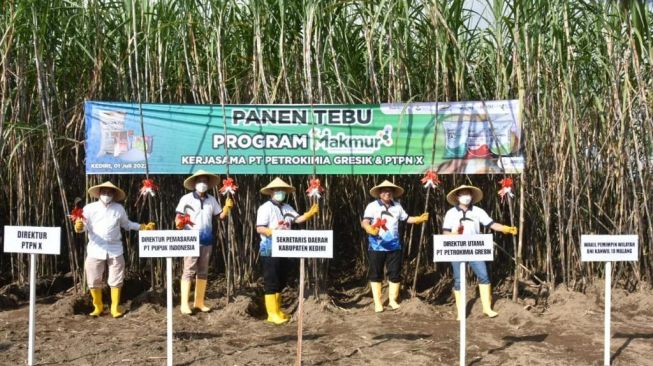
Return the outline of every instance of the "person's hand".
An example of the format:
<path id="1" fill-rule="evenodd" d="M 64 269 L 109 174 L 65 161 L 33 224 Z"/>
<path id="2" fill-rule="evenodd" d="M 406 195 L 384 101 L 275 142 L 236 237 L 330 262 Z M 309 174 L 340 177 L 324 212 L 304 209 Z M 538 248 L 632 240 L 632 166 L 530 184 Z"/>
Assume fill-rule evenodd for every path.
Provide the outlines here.
<path id="1" fill-rule="evenodd" d="M 187 217 L 187 215 L 177 214 L 175 218 L 175 225 L 176 229 L 180 230 L 184 229 L 185 226 L 189 220 Z"/>
<path id="2" fill-rule="evenodd" d="M 371 225 L 367 225 L 364 229 L 370 235 L 374 236 L 378 236 L 379 232 L 379 227 L 375 227 Z"/>
<path id="3" fill-rule="evenodd" d="M 505 234 L 517 235 L 518 231 L 518 228 L 514 226 L 504 226 L 502 232 Z"/>
<path id="4" fill-rule="evenodd" d="M 82 219 L 80 218 L 79 218 L 75 221 L 74 226 L 74 231 L 77 233 L 82 233 L 84 230 L 84 223 Z"/>
<path id="5" fill-rule="evenodd" d="M 224 205 L 223 210 L 223 211 L 226 217 L 227 216 L 230 214 L 231 209 L 232 209 L 234 204 L 232 199 L 231 198 L 227 198 Z"/>
<path id="6" fill-rule="evenodd" d="M 319 205 L 316 203 L 314 203 L 308 211 L 304 213 L 304 216 L 306 220 L 308 220 L 310 219 L 318 213 L 319 209 Z"/>
<path id="7" fill-rule="evenodd" d="M 156 229 L 156 225 L 154 222 L 150 222 L 146 224 L 140 224 L 140 230 L 154 230 Z"/>
<path id="8" fill-rule="evenodd" d="M 428 220 L 429 216 L 429 213 L 425 212 L 419 216 L 414 217 L 414 224 L 421 224 Z"/>
<path id="9" fill-rule="evenodd" d="M 272 235 L 272 229 L 265 227 L 267 228 L 263 228 L 262 233 L 264 236 L 271 237 Z"/>

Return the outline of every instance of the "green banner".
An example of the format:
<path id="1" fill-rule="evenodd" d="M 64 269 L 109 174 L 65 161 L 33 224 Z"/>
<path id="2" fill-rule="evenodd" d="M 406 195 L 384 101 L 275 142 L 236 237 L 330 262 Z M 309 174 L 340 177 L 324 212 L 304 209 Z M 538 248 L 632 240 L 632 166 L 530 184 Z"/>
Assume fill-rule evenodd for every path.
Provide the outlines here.
<path id="1" fill-rule="evenodd" d="M 366 105 L 208 105 L 138 104 L 88 101 L 85 105 L 86 129 L 86 174 L 140 174 L 145 172 L 146 156 L 149 172 L 159 174 L 188 174 L 200 169 L 219 173 L 246 174 L 420 174 L 432 168 L 439 174 L 458 173 L 462 174 L 519 173 L 524 169 L 522 131 L 518 100 L 483 102 L 454 102 Z"/>

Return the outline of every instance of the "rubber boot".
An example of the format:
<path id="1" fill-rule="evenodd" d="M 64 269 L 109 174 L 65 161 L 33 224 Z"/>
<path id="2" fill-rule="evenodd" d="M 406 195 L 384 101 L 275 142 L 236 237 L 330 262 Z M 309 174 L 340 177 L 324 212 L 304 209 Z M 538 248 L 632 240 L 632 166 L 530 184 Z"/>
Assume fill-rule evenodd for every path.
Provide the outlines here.
<path id="1" fill-rule="evenodd" d="M 277 303 L 276 294 L 265 294 L 265 304 L 268 315 L 267 321 L 272 323 L 278 325 L 285 323 L 289 320 L 287 319 L 283 319 L 279 316 L 278 311 L 279 313 L 279 308 Z"/>
<path id="2" fill-rule="evenodd" d="M 374 309 L 376 313 L 383 312 L 383 309 L 384 311 L 383 304 L 381 299 L 382 289 L 382 283 L 380 282 L 370 282 L 370 284 L 372 291 L 374 303 Z"/>
<path id="3" fill-rule="evenodd" d="M 282 301 L 281 293 L 275 293 L 276 303 L 277 301 L 278 314 L 281 319 L 283 319 L 288 320 L 289 318 L 287 314 L 282 311 L 281 306 L 281 299 Z"/>
<path id="4" fill-rule="evenodd" d="M 491 318 L 495 317 L 499 314 L 491 309 L 491 288 L 489 284 L 479 284 L 479 290 L 483 311 L 484 314 Z"/>
<path id="5" fill-rule="evenodd" d="M 187 315 L 193 314 L 189 306 L 189 298 L 191 283 L 191 281 L 182 279 L 180 282 L 181 293 L 180 296 L 180 310 L 182 314 Z"/>
<path id="6" fill-rule="evenodd" d="M 95 310 L 88 315 L 93 316 L 97 317 L 101 315 L 103 311 L 102 290 L 101 288 L 91 288 L 90 291 L 93 301 L 94 309 Z"/>
<path id="7" fill-rule="evenodd" d="M 124 313 L 123 312 L 119 305 L 121 293 L 121 288 L 119 287 L 112 287 L 111 290 L 111 314 L 113 318 L 117 318 L 122 317 Z"/>
<path id="8" fill-rule="evenodd" d="M 400 287 L 400 283 L 390 282 L 389 280 L 388 284 L 389 292 L 389 306 L 394 310 L 396 310 L 400 308 L 400 306 L 397 302 L 398 297 L 399 295 Z"/>
<path id="9" fill-rule="evenodd" d="M 461 296 L 461 292 L 457 290 L 453 291 L 455 299 L 457 315 L 456 320 L 459 321 L 461 320 L 461 314 L 465 314 L 465 304 L 462 304 Z"/>
<path id="10" fill-rule="evenodd" d="M 207 279 L 196 279 L 195 287 L 194 302 L 194 308 L 196 308 L 203 312 L 208 312 L 212 309 L 206 306 L 204 302 L 206 289 L 207 285 Z"/>

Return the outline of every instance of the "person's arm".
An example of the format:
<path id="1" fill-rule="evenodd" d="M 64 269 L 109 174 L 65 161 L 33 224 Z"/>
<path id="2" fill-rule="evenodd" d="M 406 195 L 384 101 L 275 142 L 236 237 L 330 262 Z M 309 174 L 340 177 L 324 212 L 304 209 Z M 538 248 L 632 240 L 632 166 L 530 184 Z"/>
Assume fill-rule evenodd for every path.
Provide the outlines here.
<path id="1" fill-rule="evenodd" d="M 294 221 L 295 223 L 300 224 L 304 222 L 309 220 L 318 213 L 319 209 L 319 205 L 315 202 L 308 211 L 307 211 L 303 214 L 297 217 Z"/>
<path id="2" fill-rule="evenodd" d="M 272 230 L 269 228 L 265 226 L 257 226 L 256 230 L 258 234 L 266 236 L 271 237 L 272 233 Z"/>
<path id="3" fill-rule="evenodd" d="M 495 222 L 490 225 L 490 229 L 499 232 L 506 234 L 516 235 L 518 232 L 518 228 L 513 226 L 508 226 Z"/>
<path id="4" fill-rule="evenodd" d="M 429 215 L 427 211 L 419 216 L 415 216 L 407 217 L 409 218 L 405 221 L 409 224 L 421 224 L 429 219 Z"/>
<path id="5" fill-rule="evenodd" d="M 366 218 L 361 221 L 361 226 L 365 231 L 368 234 L 373 236 L 377 236 L 379 232 L 379 228 L 377 227 L 373 227 L 370 220 Z"/>
<path id="6" fill-rule="evenodd" d="M 224 220 L 230 214 L 231 210 L 233 207 L 233 201 L 230 197 L 226 197 L 225 203 L 224 208 L 223 206 L 219 215 L 220 220 Z"/>

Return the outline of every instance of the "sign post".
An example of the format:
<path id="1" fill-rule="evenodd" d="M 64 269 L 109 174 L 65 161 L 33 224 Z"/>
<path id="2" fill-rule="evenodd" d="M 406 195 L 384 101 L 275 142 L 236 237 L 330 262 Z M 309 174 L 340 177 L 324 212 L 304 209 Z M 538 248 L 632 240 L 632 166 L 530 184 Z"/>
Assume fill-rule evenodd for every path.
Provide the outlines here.
<path id="1" fill-rule="evenodd" d="M 452 262 L 453 265 L 459 265 L 461 288 L 461 304 L 457 304 L 460 320 L 460 344 L 459 357 L 461 366 L 465 366 L 466 349 L 466 262 L 477 261 L 493 261 L 493 239 L 491 234 L 480 234 L 478 235 L 433 235 L 434 251 L 434 262 Z"/>
<path id="2" fill-rule="evenodd" d="M 605 266 L 604 325 L 604 366 L 610 365 L 610 358 L 611 354 L 610 349 L 611 332 L 610 328 L 611 320 L 611 283 L 612 261 L 638 261 L 638 235 L 581 235 L 581 262 L 605 262 Z"/>
<path id="3" fill-rule="evenodd" d="M 172 298 L 172 257 L 199 257 L 199 230 L 152 230 L 152 231 L 139 231 L 139 256 L 142 258 L 157 258 L 166 257 L 166 262 L 167 316 L 167 366 L 173 366 L 173 320 L 172 311 L 173 307 Z"/>
<path id="4" fill-rule="evenodd" d="M 301 365 L 303 322 L 303 315 L 305 258 L 333 258 L 333 230 L 274 230 L 272 236 L 272 257 L 300 258 L 300 281 L 298 311 L 298 336 L 296 364 Z"/>
<path id="5" fill-rule="evenodd" d="M 27 364 L 30 366 L 34 365 L 35 327 L 35 301 L 36 295 L 35 291 L 36 277 L 36 254 L 43 254 L 60 255 L 60 243 L 61 231 L 60 227 L 8 226 L 4 226 L 4 253 L 25 253 L 30 254 L 29 284 L 30 288 L 28 342 L 28 359 Z"/>

